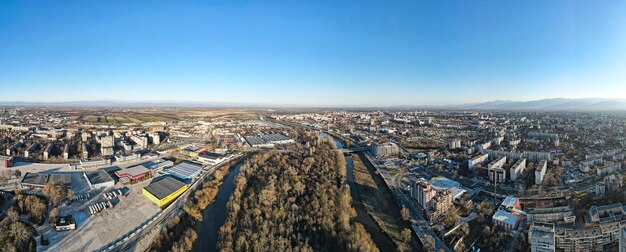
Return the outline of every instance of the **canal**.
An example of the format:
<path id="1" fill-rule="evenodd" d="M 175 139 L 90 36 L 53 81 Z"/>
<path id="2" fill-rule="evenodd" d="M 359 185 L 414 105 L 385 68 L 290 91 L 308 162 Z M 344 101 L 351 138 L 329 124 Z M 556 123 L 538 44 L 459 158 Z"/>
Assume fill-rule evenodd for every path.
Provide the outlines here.
<path id="1" fill-rule="evenodd" d="M 228 211 L 226 206 L 235 188 L 235 178 L 239 173 L 244 161 L 242 161 L 235 166 L 223 180 L 217 196 L 215 202 L 210 205 L 204 210 L 202 222 L 198 222 L 195 227 L 195 230 L 198 236 L 194 244 L 192 252 L 218 251 L 217 244 L 219 237 L 219 230 L 226 220 Z"/>

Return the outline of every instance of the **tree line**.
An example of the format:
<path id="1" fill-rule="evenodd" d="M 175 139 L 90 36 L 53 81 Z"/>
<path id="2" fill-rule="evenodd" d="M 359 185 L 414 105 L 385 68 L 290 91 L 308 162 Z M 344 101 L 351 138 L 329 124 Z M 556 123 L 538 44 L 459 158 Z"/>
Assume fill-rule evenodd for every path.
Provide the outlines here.
<path id="1" fill-rule="evenodd" d="M 235 251 L 379 251 L 362 224 L 350 220 L 357 215 L 351 205 L 351 197 L 346 178 L 346 164 L 342 153 L 333 149 L 337 148 L 331 138 L 323 138 L 310 135 L 305 137 L 305 146 L 288 153 L 274 151 L 256 155 L 247 161 L 236 180 L 235 189 L 227 206 L 229 210 L 227 220 L 220 230 L 220 238 L 218 244 L 221 250 L 226 252 Z"/>

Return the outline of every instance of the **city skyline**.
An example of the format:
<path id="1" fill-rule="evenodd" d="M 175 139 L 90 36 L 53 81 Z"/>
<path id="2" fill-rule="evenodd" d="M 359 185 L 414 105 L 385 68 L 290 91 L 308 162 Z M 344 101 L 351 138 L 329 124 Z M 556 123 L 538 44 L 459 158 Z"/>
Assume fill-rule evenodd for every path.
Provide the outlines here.
<path id="1" fill-rule="evenodd" d="M 162 3 L 149 6 L 139 3 L 0 3 L 0 76 L 0 102 L 59 102 L 105 100 L 149 102 L 202 102 L 260 104 L 288 104 L 300 106 L 384 106 L 449 105 L 504 100 L 528 101 L 549 98 L 626 98 L 626 18 L 620 15 L 626 8 L 623 1 L 609 1 L 602 5 L 577 1 L 565 1 L 518 3 L 424 3 L 398 2 L 383 4 L 368 1 L 359 4 L 287 3 L 274 2 L 262 4 L 234 2 L 192 3 Z"/>

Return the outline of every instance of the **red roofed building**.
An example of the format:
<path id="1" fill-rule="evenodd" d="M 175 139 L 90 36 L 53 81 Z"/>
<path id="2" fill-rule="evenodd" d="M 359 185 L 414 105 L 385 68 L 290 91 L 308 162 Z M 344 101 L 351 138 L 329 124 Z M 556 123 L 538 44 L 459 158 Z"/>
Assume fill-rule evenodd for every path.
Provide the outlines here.
<path id="1" fill-rule="evenodd" d="M 152 171 L 141 165 L 138 165 L 133 167 L 121 170 L 116 171 L 115 174 L 120 180 L 123 184 L 131 183 L 135 183 L 152 177 L 153 176 Z"/>
<path id="2" fill-rule="evenodd" d="M 12 166 L 12 157 L 10 156 L 0 156 L 0 168 L 8 168 Z"/>

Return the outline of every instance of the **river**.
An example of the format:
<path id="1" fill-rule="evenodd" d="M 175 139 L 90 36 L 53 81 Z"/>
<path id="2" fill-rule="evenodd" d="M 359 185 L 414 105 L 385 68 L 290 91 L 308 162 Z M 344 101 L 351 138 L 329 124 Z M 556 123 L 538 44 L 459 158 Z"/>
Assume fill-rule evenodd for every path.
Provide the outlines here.
<path id="1" fill-rule="evenodd" d="M 226 206 L 235 188 L 235 177 L 239 174 L 240 169 L 244 162 L 242 161 L 236 165 L 234 169 L 231 169 L 228 175 L 224 178 L 215 201 L 204 210 L 203 215 L 203 221 L 196 224 L 195 228 L 198 238 L 195 242 L 192 251 L 194 252 L 217 251 L 217 242 L 219 238 L 219 230 L 226 220 L 227 216 L 227 211 Z"/>
<path id="2" fill-rule="evenodd" d="M 352 156 L 344 156 L 346 161 L 347 175 L 347 181 L 350 188 L 350 193 L 353 200 L 352 205 L 358 215 L 354 219 L 362 224 L 370 235 L 374 242 L 381 251 L 396 251 L 397 249 L 395 244 L 391 239 L 380 227 L 372 217 L 366 211 L 361 201 L 361 197 L 358 192 L 354 174 L 354 164 Z M 342 149 L 344 145 L 340 141 L 325 133 L 320 134 L 324 137 L 327 136 L 333 138 L 337 148 Z"/>
<path id="3" fill-rule="evenodd" d="M 194 252 L 217 251 L 217 242 L 219 238 L 219 230 L 226 220 L 227 216 L 227 211 L 226 206 L 235 188 L 234 180 L 239 173 L 240 169 L 244 162 L 240 162 L 229 173 L 224 179 L 217 196 L 216 200 L 203 211 L 203 221 L 196 224 L 195 230 L 199 238 L 195 242 L 192 251 Z M 380 228 L 372 218 L 363 208 L 357 189 L 354 177 L 354 166 L 352 157 L 346 157 L 347 176 L 347 180 L 350 187 L 351 196 L 353 199 L 353 206 L 357 213 L 356 220 L 362 224 L 370 234 L 381 251 L 396 251 L 395 246 L 391 240 Z M 343 144 L 339 141 L 333 138 L 338 149 L 343 148 Z M 325 132 L 322 136 L 328 136 Z"/>

